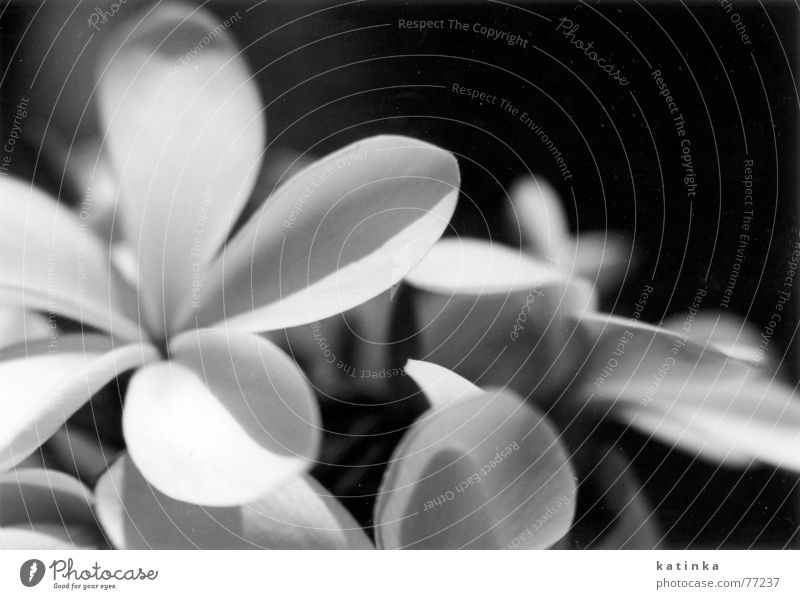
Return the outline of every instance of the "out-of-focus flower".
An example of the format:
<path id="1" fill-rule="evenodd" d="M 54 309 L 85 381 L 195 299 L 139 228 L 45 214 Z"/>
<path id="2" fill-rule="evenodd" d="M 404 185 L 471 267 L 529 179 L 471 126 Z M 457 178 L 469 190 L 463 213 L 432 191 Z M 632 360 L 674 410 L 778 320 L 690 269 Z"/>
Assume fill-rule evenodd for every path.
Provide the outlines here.
<path id="1" fill-rule="evenodd" d="M 287 478 L 275 485 L 268 494 L 240 506 L 210 507 L 181 502 L 164 495 L 148 483 L 127 455 L 123 455 L 102 476 L 96 488 L 96 514 L 113 547 L 121 549 L 372 549 L 372 544 L 364 532 L 346 510 L 310 476 L 300 475 Z"/>
<path id="2" fill-rule="evenodd" d="M 569 223 L 561 201 L 553 187 L 541 177 L 526 177 L 518 180 L 510 190 L 510 201 L 506 210 L 506 223 L 510 232 L 516 232 L 523 248 L 550 268 L 562 270 L 570 276 L 583 278 L 590 282 L 601 296 L 616 291 L 629 270 L 633 255 L 630 239 L 623 234 L 606 230 L 596 231 L 581 231 L 575 237 L 569 233 Z"/>
<path id="3" fill-rule="evenodd" d="M 598 419 L 611 416 L 703 457 L 738 467 L 760 462 L 800 471 L 800 406 L 792 388 L 756 361 L 740 359 L 755 350 L 745 351 L 746 343 L 733 343 L 725 326 L 725 342 L 706 337 L 700 342 L 683 332 L 595 312 L 588 283 L 578 277 L 547 269 L 545 263 L 493 243 L 476 240 L 445 239 L 439 242 L 406 280 L 416 289 L 415 308 L 418 356 L 444 366 L 482 385 L 507 385 L 535 403 L 577 417 L 586 414 Z"/>
<path id="4" fill-rule="evenodd" d="M 273 343 L 254 334 L 309 322 L 346 310 L 390 288 L 423 256 L 444 230 L 456 205 L 459 167 L 451 154 L 426 143 L 405 137 L 383 136 L 362 140 L 318 161 L 284 183 L 243 226 L 233 230 L 257 175 L 264 142 L 264 111 L 250 73 L 232 39 L 204 10 L 160 3 L 113 36 L 101 64 L 98 88 L 100 113 L 119 190 L 119 224 L 125 250 L 114 256 L 83 219 L 84 204 L 74 213 L 45 194 L 16 179 L 5 179 L 0 204 L 0 297 L 4 304 L 56 314 L 102 332 L 64 333 L 20 344 L 0 352 L 0 385 L 4 390 L 0 428 L 0 472 L 12 468 L 42 444 L 99 389 L 125 371 L 135 370 L 124 397 L 123 430 L 131 462 L 153 486 L 173 499 L 215 506 L 236 505 L 260 500 L 279 484 L 306 469 L 318 450 L 320 431 L 317 404 L 298 366 Z"/>
<path id="5" fill-rule="evenodd" d="M 554 545 L 569 531 L 575 510 L 576 479 L 566 451 L 553 428 L 538 410 L 508 389 L 481 389 L 450 371 L 430 363 L 410 361 L 405 368 L 423 391 L 431 406 L 408 431 L 393 455 L 383 479 L 375 510 L 376 541 L 379 547 L 389 549 L 544 549 Z"/>
<path id="6" fill-rule="evenodd" d="M 92 492 L 74 478 L 60 472 L 36 468 L 19 468 L 14 471 L 0 475 L 0 548 L 9 549 L 89 549 L 103 547 L 105 543 L 92 511 Z"/>
<path id="7" fill-rule="evenodd" d="M 494 549 L 547 548 L 558 542 L 570 529 L 575 507 L 575 477 L 567 454 L 552 427 L 533 405 L 525 403 L 510 390 L 482 390 L 442 367 L 422 362 L 409 362 L 406 369 L 424 392 L 431 407 L 411 426 L 394 452 L 386 470 L 374 510 L 375 543 L 379 549 Z M 370 549 L 374 545 L 345 509 L 312 478 L 305 476 L 293 477 L 276 486 L 269 495 L 242 506 L 209 508 L 173 500 L 150 486 L 129 458 L 124 455 L 104 474 L 96 488 L 96 513 L 113 546 L 120 548 L 205 548 L 226 549 L 255 548 Z"/>

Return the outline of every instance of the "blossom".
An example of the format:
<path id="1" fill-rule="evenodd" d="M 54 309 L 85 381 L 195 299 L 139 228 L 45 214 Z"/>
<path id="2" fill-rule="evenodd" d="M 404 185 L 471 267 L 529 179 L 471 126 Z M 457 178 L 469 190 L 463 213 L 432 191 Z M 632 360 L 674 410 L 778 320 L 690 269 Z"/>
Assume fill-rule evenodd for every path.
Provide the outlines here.
<path id="1" fill-rule="evenodd" d="M 0 477 L 0 548 L 13 549 L 83 549 L 103 547 L 104 541 L 92 511 L 93 493 L 76 479 L 60 472 L 38 468 L 19 468 Z"/>
<path id="2" fill-rule="evenodd" d="M 227 549 L 256 548 L 371 549 L 477 548 L 492 549 L 546 548 L 558 542 L 569 531 L 575 508 L 575 477 L 567 453 L 555 430 L 533 405 L 525 403 L 510 390 L 492 389 L 482 390 L 446 369 L 424 362 L 408 362 L 406 369 L 422 390 L 430 407 L 407 431 L 387 466 L 374 509 L 375 545 L 339 502 L 308 476 L 293 477 L 277 485 L 267 496 L 240 506 L 210 508 L 173 500 L 151 487 L 127 456 L 118 459 L 102 477 L 95 490 L 97 516 L 114 548 L 204 548 Z"/>
<path id="3" fill-rule="evenodd" d="M 705 326 L 706 334 L 691 333 L 597 312 L 592 283 L 563 269 L 550 269 L 544 262 L 512 248 L 482 240 L 448 238 L 439 242 L 405 280 L 415 289 L 414 307 L 416 338 L 415 355 L 449 368 L 480 385 L 505 385 L 570 422 L 580 418 L 601 419 L 612 417 L 706 459 L 737 467 L 763 463 L 800 471 L 800 407 L 792 386 L 779 379 L 763 361 L 751 359 L 755 348 L 749 348 L 741 331 L 722 324 L 717 328 Z M 541 230 L 557 230 L 561 224 L 538 225 Z M 546 222 L 553 213 L 541 212 L 540 219 Z"/>
<path id="4" fill-rule="evenodd" d="M 96 97 L 109 160 L 120 189 L 114 228 L 122 238 L 112 251 L 85 223 L 83 204 L 76 213 L 45 193 L 17 179 L 5 178 L 0 204 L 0 297 L 5 305 L 57 315 L 80 325 L 0 351 L 0 386 L 4 389 L 0 427 L 0 472 L 13 468 L 48 438 L 98 390 L 124 372 L 135 371 L 126 389 L 122 424 L 129 460 L 155 489 L 174 500 L 209 506 L 241 505 L 260 500 L 282 483 L 300 475 L 315 457 L 321 437 L 317 403 L 298 366 L 272 342 L 256 334 L 309 322 L 352 308 L 391 287 L 423 256 L 445 229 L 457 202 L 458 167 L 452 154 L 426 143 L 401 136 L 379 136 L 362 140 L 324 158 L 284 182 L 243 225 L 237 222 L 258 174 L 265 138 L 264 110 L 250 72 L 231 38 L 203 10 L 161 4 L 129 22 L 109 42 L 100 64 Z"/>
<path id="5" fill-rule="evenodd" d="M 559 269 L 573 276 L 588 280 L 600 295 L 614 292 L 630 271 L 633 255 L 630 239 L 623 234 L 607 230 L 595 231 L 581 230 L 577 236 L 570 235 L 568 226 L 569 222 L 557 192 L 546 180 L 539 176 L 521 178 L 515 182 L 509 193 L 510 202 L 506 205 L 506 226 L 513 236 L 518 237 L 524 250 L 553 269 Z"/>

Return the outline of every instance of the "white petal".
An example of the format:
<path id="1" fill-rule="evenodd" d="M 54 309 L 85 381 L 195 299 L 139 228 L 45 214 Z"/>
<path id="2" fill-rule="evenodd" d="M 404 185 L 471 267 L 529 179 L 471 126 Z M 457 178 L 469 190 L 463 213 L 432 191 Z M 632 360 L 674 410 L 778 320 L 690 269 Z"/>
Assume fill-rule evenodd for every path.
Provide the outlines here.
<path id="1" fill-rule="evenodd" d="M 714 311 L 704 311 L 696 314 L 686 313 L 677 315 L 665 321 L 664 326 L 697 342 L 703 344 L 708 341 L 716 348 L 740 360 L 750 362 L 754 365 L 768 363 L 768 346 L 762 347 L 762 339 L 761 334 L 755 326 L 743 318 L 729 313 Z"/>
<path id="2" fill-rule="evenodd" d="M 0 472 L 12 467 L 39 447 L 75 412 L 106 384 L 121 374 L 157 358 L 159 353 L 151 346 L 134 344 L 115 347 L 113 340 L 102 336 L 73 334 L 22 344 L 0 351 L 0 388 L 4 390 L 0 402 L 3 417 L 0 421 Z"/>
<path id="3" fill-rule="evenodd" d="M 518 250 L 495 242 L 471 238 L 447 238 L 438 242 L 425 257 L 409 274 L 406 281 L 413 286 L 427 291 L 450 294 L 492 294 L 526 290 L 535 285 L 549 285 L 563 282 L 564 278 L 560 272 L 530 257 Z"/>
<path id="4" fill-rule="evenodd" d="M 286 480 L 267 495 L 246 505 L 233 507 L 206 507 L 177 501 L 168 497 L 149 485 L 129 459 L 123 455 L 99 481 L 96 491 L 98 516 L 113 545 L 119 549 L 256 549 L 260 548 L 291 549 L 365 549 L 373 547 L 366 536 L 346 510 L 311 477 L 299 476 Z"/>
<path id="5" fill-rule="evenodd" d="M 5 177 L 0 198 L 0 302 L 25 309 L 58 314 L 132 340 L 142 339 L 132 291 L 110 262 L 107 249 L 90 228 L 68 208 L 40 191 L 13 177 Z"/>
<path id="6" fill-rule="evenodd" d="M 162 3 L 150 10 L 142 20 L 133 19 L 108 45 L 105 59 L 101 60 L 100 107 L 114 166 L 121 180 L 123 229 L 127 240 L 136 251 L 142 278 L 148 283 L 140 288 L 142 307 L 152 330 L 163 331 L 165 322 L 173 331 L 177 309 L 199 298 L 199 273 L 216 253 L 236 221 L 257 176 L 265 139 L 265 124 L 259 92 L 245 61 L 227 31 L 209 12 L 187 6 Z"/>
<path id="7" fill-rule="evenodd" d="M 15 549 L 43 549 L 96 548 L 101 540 L 91 508 L 92 493 L 77 480 L 57 471 L 38 469 L 18 469 L 0 476 L 0 548 Z"/>
<path id="8" fill-rule="evenodd" d="M 547 548 L 567 533 L 571 525 L 575 503 L 575 480 L 567 455 L 555 432 L 541 414 L 508 391 L 494 391 L 451 403 L 442 409 L 425 415 L 411 428 L 393 456 L 383 481 L 376 507 L 376 538 L 380 548 L 431 548 L 444 549 L 467 548 Z"/>
<path id="9" fill-rule="evenodd" d="M 170 346 L 172 362 L 153 365 L 138 371 L 130 381 L 123 418 L 123 431 L 131 458 L 150 483 L 170 497 L 187 502 L 219 506 L 240 504 L 260 498 L 285 479 L 306 469 L 315 457 L 320 440 L 319 418 L 316 402 L 301 372 L 290 358 L 269 341 L 248 333 L 227 333 L 211 330 L 186 332 L 173 339 Z"/>
<path id="10" fill-rule="evenodd" d="M 481 389 L 448 369 L 429 362 L 414 360 L 409 360 L 405 367 L 406 373 L 410 375 L 423 391 L 431 407 L 436 410 L 444 407 L 454 401 L 458 401 L 482 393 Z"/>
<path id="11" fill-rule="evenodd" d="M 228 244 L 203 283 L 201 302 L 196 318 L 200 325 L 207 326 L 224 321 L 227 327 L 257 332 L 299 325 L 340 313 L 372 298 L 399 282 L 422 258 L 444 231 L 456 206 L 459 179 L 457 163 L 449 152 L 415 139 L 394 136 L 382 136 L 364 139 L 323 159 L 290 178 Z"/>
<path id="12" fill-rule="evenodd" d="M 561 258 L 561 266 L 571 272 L 586 279 L 602 293 L 615 293 L 620 287 L 629 268 L 632 250 L 630 240 L 625 237 L 610 231 L 591 231 L 579 233 L 577 237 L 564 246 L 566 251 Z"/>
<path id="13" fill-rule="evenodd" d="M 509 228 L 521 230 L 523 244 L 543 259 L 558 259 L 558 249 L 566 243 L 568 235 L 568 222 L 560 199 L 555 189 L 541 177 L 533 178 L 522 178 L 515 183 L 510 192 L 511 203 L 507 219 Z"/>
<path id="14" fill-rule="evenodd" d="M 564 382 L 574 375 L 574 361 L 581 356 L 582 347 L 576 347 L 574 340 L 576 327 L 574 316 L 594 307 L 594 296 L 589 285 L 582 280 L 570 280 L 548 270 L 529 271 L 530 277 L 520 278 L 518 269 L 512 265 L 521 263 L 518 253 L 489 242 L 471 241 L 470 250 L 464 258 L 458 257 L 466 245 L 446 240 L 434 247 L 426 261 L 433 260 L 445 272 L 453 262 L 475 265 L 463 278 L 451 279 L 445 274 L 436 283 L 433 268 L 423 277 L 416 271 L 407 281 L 420 289 L 413 294 L 415 341 L 417 345 L 416 357 L 444 366 L 479 385 L 509 385 L 525 396 L 534 391 L 544 398 L 563 388 Z M 507 277 L 495 279 L 490 292 L 481 292 L 482 282 L 493 276 L 490 269 L 508 273 Z M 509 268 L 498 268 L 498 263 L 512 262 Z M 481 259 L 481 255 L 492 255 L 492 260 Z"/>
<path id="15" fill-rule="evenodd" d="M 593 401 L 608 401 L 625 420 L 647 432 L 653 432 L 659 422 L 657 416 L 645 414 L 652 409 L 668 421 L 658 435 L 663 439 L 675 434 L 674 443 L 686 442 L 686 448 L 712 460 L 742 464 L 744 451 L 753 459 L 800 471 L 800 403 L 793 389 L 765 374 L 764 370 L 730 356 L 710 344 L 704 346 L 670 331 L 619 318 L 597 315 L 582 317 L 581 322 L 591 356 L 582 372 L 587 391 L 591 393 Z M 698 441 L 698 431 L 704 431 L 706 438 L 702 446 Z"/>
<path id="16" fill-rule="evenodd" d="M 47 318 L 36 312 L 27 312 L 20 309 L 0 307 L 0 348 L 8 347 L 29 340 L 39 339 L 49 336 L 51 330 Z"/>

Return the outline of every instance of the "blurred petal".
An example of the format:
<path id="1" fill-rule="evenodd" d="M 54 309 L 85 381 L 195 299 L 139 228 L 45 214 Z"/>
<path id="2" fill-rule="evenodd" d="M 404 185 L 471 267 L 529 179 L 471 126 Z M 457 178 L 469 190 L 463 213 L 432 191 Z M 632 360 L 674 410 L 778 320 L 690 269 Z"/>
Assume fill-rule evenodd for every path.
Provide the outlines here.
<path id="1" fill-rule="evenodd" d="M 58 314 L 129 339 L 142 339 L 132 291 L 110 263 L 107 249 L 84 222 L 69 209 L 44 193 L 13 177 L 6 177 L 0 201 L 0 302 L 25 309 Z"/>
<path id="2" fill-rule="evenodd" d="M 172 340 L 170 346 L 172 361 L 149 366 L 137 372 L 130 381 L 123 418 L 123 429 L 130 457 L 150 483 L 174 499 L 207 505 L 237 505 L 262 497 L 282 481 L 305 470 L 316 455 L 320 441 L 319 416 L 315 400 L 300 370 L 290 358 L 269 341 L 248 333 L 228 333 L 212 330 L 200 330 L 181 334 Z"/>
<path id="3" fill-rule="evenodd" d="M 755 326 L 740 316 L 729 313 L 714 311 L 708 311 L 696 314 L 689 313 L 677 315 L 663 322 L 665 327 L 678 333 L 688 336 L 691 340 L 704 345 L 707 341 L 714 347 L 742 361 L 748 361 L 755 365 L 769 362 L 761 334 Z"/>
<path id="4" fill-rule="evenodd" d="M 8 549 L 21 550 L 25 549 L 50 550 L 98 549 L 102 540 L 97 530 L 84 526 L 35 523 L 27 526 L 20 526 L 0 527 L 0 549 Z"/>
<path id="5" fill-rule="evenodd" d="M 488 549 L 493 548 L 548 548 L 566 534 L 571 525 L 575 502 L 575 481 L 568 457 L 555 432 L 541 414 L 509 392 L 500 390 L 453 402 L 438 411 L 426 413 L 410 430 L 394 454 L 384 478 L 376 507 L 376 538 L 380 548 Z"/>
<path id="6" fill-rule="evenodd" d="M 368 549 L 372 547 L 365 534 L 348 512 L 310 476 L 292 477 L 276 487 L 267 495 L 246 505 L 233 507 L 205 507 L 173 500 L 150 486 L 128 458 L 123 455 L 100 480 L 96 489 L 98 517 L 113 545 L 119 549 L 254 549 L 263 548 L 286 549 Z"/>
<path id="7" fill-rule="evenodd" d="M 510 192 L 511 203 L 508 212 L 507 221 L 511 231 L 518 229 L 521 233 L 522 245 L 528 248 L 542 258 L 557 259 L 559 250 L 567 241 L 569 224 L 560 199 L 555 189 L 541 177 L 527 177 L 519 180 L 514 184 Z"/>
<path id="8" fill-rule="evenodd" d="M 14 549 L 82 548 L 97 547 L 100 539 L 91 508 L 92 493 L 77 480 L 57 471 L 38 469 L 18 469 L 0 476 L 0 548 Z"/>
<path id="9" fill-rule="evenodd" d="M 203 281 L 200 307 L 196 317 L 200 325 L 207 326 L 224 320 L 227 327 L 252 331 L 265 331 L 299 325 L 340 313 L 374 297 L 401 280 L 415 266 L 445 230 L 454 211 L 458 193 L 459 174 L 456 159 L 447 151 L 414 139 L 395 136 L 378 136 L 357 142 L 311 165 L 285 183 L 225 248 Z"/>
<path id="10" fill-rule="evenodd" d="M 600 293 L 615 293 L 620 287 L 628 270 L 632 250 L 630 240 L 625 237 L 610 231 L 579 232 L 576 239 L 565 245 L 565 251 L 561 257 L 561 266 L 577 276 L 585 277 Z"/>
<path id="11" fill-rule="evenodd" d="M 561 274 L 543 263 L 527 256 L 520 251 L 496 242 L 473 238 L 449 238 L 439 241 L 406 278 L 407 282 L 417 288 L 441 294 L 467 294 L 474 295 L 504 293 L 529 289 L 533 285 L 554 285 L 564 280 Z"/>
<path id="12" fill-rule="evenodd" d="M 21 309 L 0 307 L 0 348 L 8 347 L 25 341 L 48 337 L 51 331 L 47 318 L 36 312 L 28 312 Z"/>
<path id="13" fill-rule="evenodd" d="M 431 407 L 436 410 L 444 407 L 452 402 L 467 398 L 474 395 L 483 393 L 480 388 L 446 368 L 428 362 L 415 360 L 409 360 L 405 366 L 405 370 L 423 391 Z"/>
<path id="14" fill-rule="evenodd" d="M 150 10 L 138 23 L 134 18 L 108 45 L 106 58 L 100 61 L 100 110 L 111 152 L 111 158 L 121 180 L 123 229 L 127 240 L 136 250 L 141 276 L 148 283 L 139 290 L 142 307 L 152 330 L 163 331 L 165 322 L 172 331 L 177 310 L 199 297 L 199 272 L 217 252 L 239 215 L 256 178 L 265 140 L 265 123 L 258 89 L 240 52 L 224 27 L 209 12 L 183 5 L 162 3 Z"/>
<path id="15" fill-rule="evenodd" d="M 421 269 L 416 269 L 406 281 L 415 288 L 413 298 L 417 349 L 414 356 L 448 368 L 479 385 L 509 385 L 526 397 L 533 391 L 544 397 L 563 388 L 564 382 L 574 375 L 574 361 L 581 357 L 582 349 L 571 344 L 576 326 L 573 316 L 593 307 L 594 297 L 588 284 L 581 280 L 569 280 L 545 268 L 536 268 L 533 259 L 520 257 L 517 251 L 486 241 L 471 240 L 468 244 L 445 240 L 435 246 L 424 260 Z M 459 272 L 458 264 L 472 264 L 470 271 L 465 268 Z M 485 293 L 479 290 L 484 287 L 492 291 Z M 519 264 L 531 264 L 520 269 Z"/>
<path id="16" fill-rule="evenodd" d="M 661 426 L 659 418 L 646 412 L 653 410 L 666 421 L 659 435 L 662 439 L 671 438 L 679 446 L 685 442 L 687 449 L 709 459 L 741 464 L 746 451 L 752 459 L 800 471 L 800 404 L 792 388 L 766 375 L 764 370 L 730 356 L 711 345 L 703 346 L 675 333 L 629 320 L 601 315 L 585 316 L 580 320 L 591 355 L 582 372 L 587 390 L 592 392 L 592 401 L 608 401 L 619 416 L 634 426 L 651 433 Z"/>
<path id="17" fill-rule="evenodd" d="M 101 388 L 120 374 L 158 358 L 158 353 L 152 346 L 134 344 L 115 347 L 113 340 L 102 336 L 74 334 L 22 344 L 0 351 L 0 387 L 3 391 L 0 402 L 0 471 L 9 469 L 29 455 L 40 446 Z"/>

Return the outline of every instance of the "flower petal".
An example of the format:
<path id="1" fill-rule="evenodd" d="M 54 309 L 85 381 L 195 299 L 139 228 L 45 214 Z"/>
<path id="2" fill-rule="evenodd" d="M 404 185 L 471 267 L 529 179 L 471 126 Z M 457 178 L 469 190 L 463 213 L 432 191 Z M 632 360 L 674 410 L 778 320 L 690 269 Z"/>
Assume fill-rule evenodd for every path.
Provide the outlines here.
<path id="1" fill-rule="evenodd" d="M 764 370 L 730 356 L 712 345 L 703 346 L 673 332 L 624 319 L 602 315 L 584 316 L 580 324 L 586 333 L 587 347 L 593 348 L 591 357 L 582 373 L 587 389 L 592 392 L 592 400 L 610 402 L 612 407 L 625 421 L 650 433 L 660 426 L 657 416 L 645 414 L 653 409 L 667 421 L 659 434 L 662 439 L 672 437 L 674 442 L 709 459 L 740 466 L 746 451 L 754 461 L 761 461 L 800 471 L 800 405 L 793 389 L 768 375 Z M 613 357 L 615 366 L 609 366 Z"/>
<path id="2" fill-rule="evenodd" d="M 13 177 L 5 177 L 0 198 L 0 302 L 25 309 L 59 314 L 128 339 L 142 339 L 135 303 L 130 288 L 112 265 L 105 247 L 84 222 L 67 208 L 41 191 Z"/>
<path id="3" fill-rule="evenodd" d="M 34 468 L 28 469 L 22 468 L 0 475 L 0 527 L 34 522 L 84 524 L 95 522 L 91 509 L 92 492 L 76 479 L 58 471 Z"/>
<path id="4" fill-rule="evenodd" d="M 119 549 L 251 549 L 264 548 L 287 549 L 367 549 L 373 547 L 363 531 L 345 509 L 309 476 L 292 477 L 276 487 L 267 495 L 243 506 L 229 507 L 204 507 L 174 500 L 151 487 L 129 459 L 123 455 L 99 481 L 96 490 L 98 516 L 113 545 Z"/>
<path id="5" fill-rule="evenodd" d="M 0 546 L 8 549 L 41 548 L 96 548 L 101 540 L 91 508 L 92 493 L 77 480 L 57 471 L 40 469 L 18 469 L 0 476 Z"/>
<path id="6" fill-rule="evenodd" d="M 558 249 L 568 242 L 569 224 L 557 191 L 541 177 L 527 177 L 518 180 L 512 187 L 510 193 L 511 202 L 507 219 L 510 230 L 520 230 L 522 244 L 542 259 L 557 259 Z"/>
<path id="7" fill-rule="evenodd" d="M 48 524 L 37 523 L 32 525 L 20 526 L 0 527 L 0 549 L 25 550 L 23 549 L 50 550 L 98 549 L 103 542 L 97 531 L 85 526 Z"/>
<path id="8" fill-rule="evenodd" d="M 35 312 L 29 312 L 20 309 L 0 307 L 0 348 L 8 347 L 25 341 L 47 337 L 51 332 L 48 321 L 43 315 Z"/>
<path id="9" fill-rule="evenodd" d="M 414 139 L 395 136 L 377 136 L 357 142 L 311 165 L 285 183 L 229 243 L 202 283 L 201 304 L 195 317 L 202 327 L 225 321 L 225 326 L 252 331 L 265 331 L 299 325 L 340 313 L 366 301 L 400 281 L 413 266 L 417 264 L 444 231 L 454 211 L 458 193 L 459 174 L 455 157 L 442 149 Z"/>
<path id="10" fill-rule="evenodd" d="M 695 342 L 703 344 L 708 341 L 716 348 L 742 361 L 750 361 L 753 365 L 768 363 L 768 354 L 762 344 L 761 332 L 748 321 L 736 315 L 717 311 L 709 311 L 696 314 L 679 314 L 665 321 L 664 326 L 677 333 L 686 335 Z"/>
<path id="11" fill-rule="evenodd" d="M 236 505 L 257 499 L 267 493 L 283 480 L 304 470 L 315 457 L 320 441 L 319 416 L 315 400 L 299 369 L 290 358 L 269 341 L 247 333 L 228 333 L 212 330 L 199 330 L 180 334 L 169 344 L 173 361 L 150 366 L 134 374 L 129 386 L 123 418 L 123 431 L 131 458 L 151 484 L 173 499 L 207 505 Z"/>
<path id="12" fill-rule="evenodd" d="M 161 3 L 109 41 L 106 60 L 101 60 L 100 111 L 107 132 L 111 158 L 121 179 L 123 228 L 127 240 L 135 249 L 142 277 L 148 283 L 139 290 L 143 309 L 152 330 L 163 331 L 165 322 L 172 331 L 177 310 L 199 296 L 199 272 L 218 250 L 234 224 L 255 182 L 265 139 L 265 123 L 258 89 L 240 52 L 224 27 L 209 12 L 187 6 Z"/>
<path id="13" fill-rule="evenodd" d="M 376 507 L 376 538 L 380 548 L 431 548 L 444 549 L 467 548 L 547 548 L 567 533 L 572 522 L 575 500 L 575 480 L 567 455 L 555 432 L 541 414 L 508 391 L 499 390 L 453 402 L 438 411 L 426 413 L 410 430 L 394 454 L 384 478 Z"/>
<path id="14" fill-rule="evenodd" d="M 413 294 L 417 357 L 443 366 L 480 385 L 509 385 L 525 396 L 536 390 L 542 397 L 562 388 L 565 380 L 574 374 L 573 363 L 581 354 L 571 343 L 576 326 L 572 315 L 581 313 L 593 306 L 594 296 L 587 282 L 580 280 L 570 280 L 545 268 L 536 268 L 534 259 L 520 257 L 519 252 L 487 241 L 470 240 L 467 244 L 445 239 L 432 249 L 421 265 L 406 280 L 416 289 Z M 471 265 L 469 269 L 453 267 L 458 264 Z"/>
<path id="15" fill-rule="evenodd" d="M 149 345 L 134 344 L 115 347 L 112 340 L 103 336 L 74 334 L 22 344 L 0 351 L 0 389 L 4 389 L 0 404 L 3 417 L 0 421 L 0 471 L 7 470 L 28 456 L 51 436 L 76 411 L 102 387 L 122 373 L 157 358 L 157 350 Z"/>
<path id="16" fill-rule="evenodd" d="M 628 270 L 632 252 L 630 240 L 625 237 L 610 231 L 591 231 L 589 232 L 579 232 L 577 238 L 571 241 L 571 245 L 566 243 L 560 259 L 561 266 L 578 276 L 584 277 L 596 287 L 599 293 L 615 293 L 621 285 Z"/>
<path id="17" fill-rule="evenodd" d="M 429 362 L 414 360 L 409 360 L 405 366 L 405 370 L 423 391 L 432 409 L 440 409 L 451 403 L 474 395 L 483 393 L 480 388 L 448 369 Z"/>

